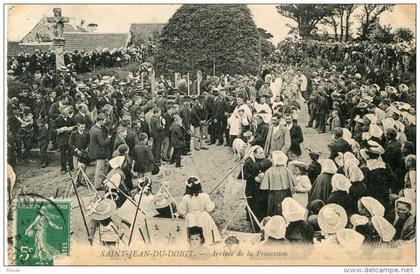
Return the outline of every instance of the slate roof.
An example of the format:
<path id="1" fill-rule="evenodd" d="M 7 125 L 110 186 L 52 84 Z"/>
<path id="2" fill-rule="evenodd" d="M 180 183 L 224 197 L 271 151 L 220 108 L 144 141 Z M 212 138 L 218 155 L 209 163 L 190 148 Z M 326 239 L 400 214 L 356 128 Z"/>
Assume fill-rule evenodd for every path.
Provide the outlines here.
<path id="1" fill-rule="evenodd" d="M 153 36 L 155 32 L 160 33 L 163 28 L 166 24 L 164 23 L 134 23 L 130 25 L 130 27 L 129 32 L 138 39 L 140 39 L 144 41 L 147 41 L 153 39 Z"/>
<path id="2" fill-rule="evenodd" d="M 128 33 L 102 33 L 80 32 L 74 32 L 72 33 L 64 33 L 64 37 L 66 38 L 66 41 L 64 49 L 66 51 L 72 52 L 76 50 L 81 51 L 86 51 L 101 50 L 105 48 L 111 50 L 115 48 L 125 48 L 127 43 L 128 37 Z"/>

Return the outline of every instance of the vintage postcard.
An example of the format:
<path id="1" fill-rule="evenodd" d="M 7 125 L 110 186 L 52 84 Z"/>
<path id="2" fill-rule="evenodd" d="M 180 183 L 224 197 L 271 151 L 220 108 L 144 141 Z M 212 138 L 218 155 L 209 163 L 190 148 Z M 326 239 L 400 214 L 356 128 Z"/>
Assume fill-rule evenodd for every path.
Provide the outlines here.
<path id="1" fill-rule="evenodd" d="M 395 3 L 367 4 L 345 2 L 333 4 L 304 3 L 236 4 L 5 4 L 5 120 L 7 180 L 7 203 L 4 209 L 7 243 L 5 266 L 13 266 L 194 265 L 390 266 L 413 267 L 416 263 L 416 5 Z"/>

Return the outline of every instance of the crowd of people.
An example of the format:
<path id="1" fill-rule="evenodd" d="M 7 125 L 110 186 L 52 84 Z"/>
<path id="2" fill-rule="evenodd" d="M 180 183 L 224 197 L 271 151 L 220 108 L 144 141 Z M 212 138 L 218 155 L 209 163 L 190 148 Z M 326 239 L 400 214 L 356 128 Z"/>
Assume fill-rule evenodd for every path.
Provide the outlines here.
<path id="1" fill-rule="evenodd" d="M 358 73 L 363 75 L 368 79 L 381 86 L 385 86 L 389 84 L 394 86 L 398 83 L 411 84 L 415 85 L 416 59 L 416 47 L 406 42 L 393 44 L 375 43 L 367 41 L 345 43 L 332 41 L 333 42 L 310 40 L 305 40 L 299 41 L 287 40 L 279 43 L 277 50 L 283 54 L 276 54 L 277 62 L 301 62 L 309 58 L 318 58 L 322 65 L 336 65 L 339 71 L 348 72 L 352 74 Z"/>
<path id="2" fill-rule="evenodd" d="M 64 61 L 67 68 L 78 73 L 82 73 L 91 72 L 101 68 L 122 67 L 134 62 L 144 62 L 148 56 L 152 56 L 156 47 L 151 44 L 149 45 L 131 46 L 127 48 L 118 48 L 111 49 L 105 48 L 101 50 L 85 51 L 76 50 L 73 52 L 64 52 Z M 20 52 L 15 56 L 8 58 L 7 69 L 9 74 L 23 78 L 29 78 L 35 74 L 43 74 L 51 70 L 55 70 L 55 55 L 54 51 L 47 51 L 37 49 L 36 48 L 32 54 L 28 53 Z"/>
<path id="3" fill-rule="evenodd" d="M 13 166 L 19 161 L 27 160 L 36 140 L 41 152 L 41 164 L 44 168 L 49 162 L 47 154 L 50 145 L 60 150 L 61 174 L 96 162 L 94 188 L 113 194 L 116 211 L 123 206 L 127 198 L 123 193 L 152 193 L 149 182 L 162 164 L 174 164 L 178 168 L 182 166 L 182 158 L 190 155 L 193 149 L 197 151 L 211 149 L 211 145 L 232 147 L 236 151 L 235 143 L 240 144 L 244 163 L 241 178 L 246 181 L 245 195 L 252 214 L 246 215 L 254 227 L 261 229 L 263 243 L 270 244 L 298 243 L 312 245 L 315 238 L 346 247 L 350 238 L 358 243 L 388 243 L 403 244 L 415 240 L 416 146 L 415 89 L 402 78 L 391 78 L 377 73 L 390 69 L 393 73 L 411 69 L 411 65 L 401 66 L 398 58 L 385 62 L 370 59 L 363 51 L 372 48 L 364 46 L 328 46 L 326 51 L 317 43 L 298 43 L 288 49 L 280 47 L 281 55 L 274 58 L 278 62 L 264 64 L 258 76 L 224 74 L 203 77 L 201 81 L 194 80 L 189 87 L 185 87 L 185 76 L 173 79 L 162 75 L 156 81 L 156 90 L 140 73 L 130 74 L 124 79 L 117 79 L 111 75 L 104 75 L 85 81 L 78 79 L 76 72 L 63 68 L 56 74 L 48 71 L 17 94 L 8 94 L 8 162 Z M 189 220 L 193 236 L 200 234 L 199 243 L 210 244 L 220 240 L 219 232 L 208 212 L 215 208 L 209 196 L 203 192 L 199 178 L 189 177 L 186 181 L 186 192 L 177 212 Z M 304 126 L 318 129 L 319 133 L 331 132 L 333 138 L 329 147 L 330 155 L 323 155 L 314 141 L 309 149 L 310 163 L 302 161 L 304 136 L 300 124 L 305 102 L 308 106 L 310 121 Z M 355 47 L 362 52 L 361 66 L 353 59 Z M 324 54 L 322 60 L 310 58 Z M 343 50 L 339 55 L 330 52 Z M 385 50 L 375 45 L 373 49 Z M 144 183 L 136 183 L 138 177 Z"/>

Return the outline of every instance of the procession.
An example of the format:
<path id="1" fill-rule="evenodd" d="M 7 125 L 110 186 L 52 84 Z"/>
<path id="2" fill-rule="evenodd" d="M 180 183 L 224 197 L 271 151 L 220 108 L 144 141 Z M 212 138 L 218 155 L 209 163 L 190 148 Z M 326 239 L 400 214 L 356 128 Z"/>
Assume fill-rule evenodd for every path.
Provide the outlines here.
<path id="1" fill-rule="evenodd" d="M 279 42 L 261 62 L 255 72 L 225 71 L 216 60 L 207 66 L 163 71 L 170 63 L 159 65 L 164 39 L 118 48 L 65 51 L 68 19 L 60 8 L 53 8 L 54 17 L 46 18 L 53 31 L 51 48 L 18 53 L 7 58 L 7 227 L 17 221 L 13 211 L 22 198 L 35 194 L 46 201 L 70 201 L 71 221 L 68 225 L 70 245 L 81 244 L 93 249 L 98 247 L 116 251 L 126 248 L 142 249 L 162 247 L 181 247 L 195 252 L 194 260 L 206 260 L 216 251 L 245 247 L 281 257 L 281 251 L 288 250 L 288 257 L 328 260 L 366 260 L 376 252 L 384 260 L 400 260 L 398 251 L 416 246 L 416 41 L 383 44 L 366 41 L 346 41 L 290 39 Z M 50 264 L 63 251 L 48 242 L 47 234 L 64 230 L 57 220 L 60 214 L 43 205 L 38 216 L 24 232 L 26 238 L 35 238 L 35 255 L 41 265 Z M 27 264 L 20 255 L 10 260 L 21 265 Z M 8 231 L 9 245 L 16 241 L 13 231 Z M 174 19 L 162 29 L 162 37 Z"/>

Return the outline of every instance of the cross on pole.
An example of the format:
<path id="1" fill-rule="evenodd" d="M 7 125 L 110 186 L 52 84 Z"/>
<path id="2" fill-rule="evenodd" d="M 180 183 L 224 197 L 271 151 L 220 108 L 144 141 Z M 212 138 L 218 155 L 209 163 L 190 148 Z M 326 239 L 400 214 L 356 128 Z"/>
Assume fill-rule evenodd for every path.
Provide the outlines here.
<path id="1" fill-rule="evenodd" d="M 69 17 L 62 17 L 61 10 L 61 8 L 55 8 L 53 9 L 54 17 L 49 17 L 48 16 L 47 21 L 52 24 L 54 28 L 53 47 L 55 53 L 56 63 L 56 70 L 58 70 L 64 67 L 65 67 L 64 56 L 65 37 L 64 36 L 64 23 L 70 22 L 69 21 Z"/>
<path id="2" fill-rule="evenodd" d="M 54 17 L 48 17 L 47 20 L 50 23 L 54 24 L 54 36 L 53 40 L 65 40 L 64 35 L 64 23 L 70 22 L 69 21 L 69 17 L 62 17 L 61 10 L 61 8 L 55 8 L 53 9 Z"/>

